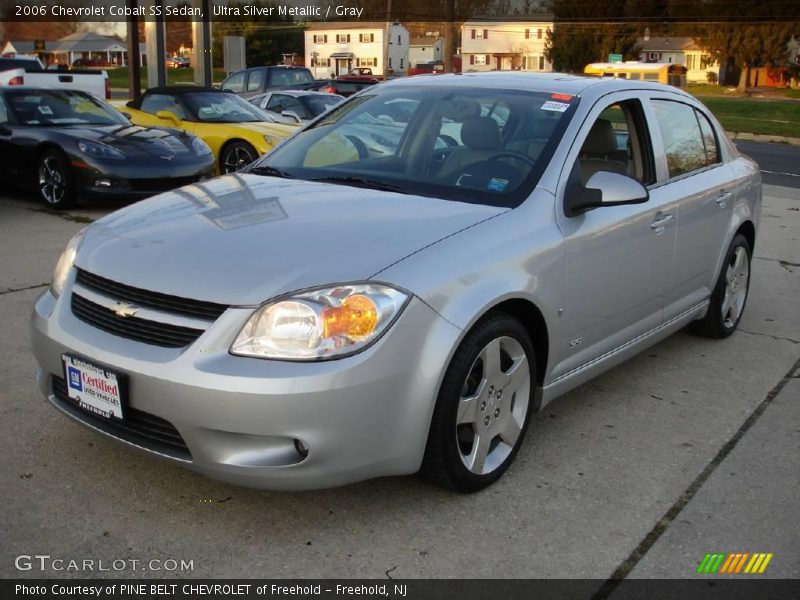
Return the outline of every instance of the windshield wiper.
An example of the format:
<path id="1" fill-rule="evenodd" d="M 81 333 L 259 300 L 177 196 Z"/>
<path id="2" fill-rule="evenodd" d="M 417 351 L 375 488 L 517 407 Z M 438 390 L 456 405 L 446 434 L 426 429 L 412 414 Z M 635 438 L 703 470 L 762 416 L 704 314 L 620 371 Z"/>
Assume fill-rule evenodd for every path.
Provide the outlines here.
<path id="1" fill-rule="evenodd" d="M 294 179 L 294 176 L 283 170 L 278 168 L 266 165 L 249 168 L 249 172 L 254 174 L 267 176 L 271 176 L 290 179 Z"/>
<path id="2" fill-rule="evenodd" d="M 405 189 L 400 186 L 359 177 L 347 176 L 330 176 L 328 177 L 313 178 L 309 180 L 311 181 L 338 184 L 392 192 L 403 193 L 408 193 Z"/>

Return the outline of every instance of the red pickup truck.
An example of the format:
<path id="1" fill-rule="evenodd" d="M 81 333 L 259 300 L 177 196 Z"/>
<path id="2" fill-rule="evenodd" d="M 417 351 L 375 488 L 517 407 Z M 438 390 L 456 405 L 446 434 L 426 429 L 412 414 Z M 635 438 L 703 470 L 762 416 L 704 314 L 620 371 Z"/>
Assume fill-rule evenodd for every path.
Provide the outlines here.
<path id="1" fill-rule="evenodd" d="M 359 67 L 350 69 L 349 74 L 337 76 L 337 80 L 346 81 L 364 81 L 368 80 L 373 81 L 375 80 L 380 81 L 384 80 L 384 76 L 380 75 L 374 75 L 371 68 Z"/>

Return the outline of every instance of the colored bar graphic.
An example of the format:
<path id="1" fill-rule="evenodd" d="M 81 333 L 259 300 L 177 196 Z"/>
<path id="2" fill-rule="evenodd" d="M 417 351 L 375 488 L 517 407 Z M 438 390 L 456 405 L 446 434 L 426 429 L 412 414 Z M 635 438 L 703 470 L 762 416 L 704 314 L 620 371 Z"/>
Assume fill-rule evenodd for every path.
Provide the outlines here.
<path id="1" fill-rule="evenodd" d="M 774 555 L 771 553 L 752 553 L 706 553 L 703 559 L 697 567 L 696 573 L 701 574 L 741 574 L 759 574 L 763 573 Z"/>

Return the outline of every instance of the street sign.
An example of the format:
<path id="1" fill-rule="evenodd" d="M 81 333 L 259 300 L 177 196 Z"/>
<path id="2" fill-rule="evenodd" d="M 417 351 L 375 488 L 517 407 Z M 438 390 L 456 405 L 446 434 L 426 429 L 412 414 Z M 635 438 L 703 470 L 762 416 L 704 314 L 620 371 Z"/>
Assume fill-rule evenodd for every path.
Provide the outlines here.
<path id="1" fill-rule="evenodd" d="M 621 54 L 609 54 L 608 57 L 608 62 L 611 63 L 619 63 L 623 62 L 623 55 Z"/>

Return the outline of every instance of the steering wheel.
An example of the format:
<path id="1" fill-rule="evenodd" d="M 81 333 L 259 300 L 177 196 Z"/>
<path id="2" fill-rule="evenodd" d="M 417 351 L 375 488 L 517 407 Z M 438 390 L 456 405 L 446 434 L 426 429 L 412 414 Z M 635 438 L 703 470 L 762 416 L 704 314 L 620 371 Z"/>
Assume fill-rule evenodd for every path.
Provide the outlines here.
<path id="1" fill-rule="evenodd" d="M 490 158 L 487 160 L 491 161 L 495 161 L 503 157 L 507 157 L 518 160 L 525 163 L 532 168 L 535 164 L 535 161 L 525 154 L 516 151 L 510 150 L 503 150 L 496 153 Z"/>
<path id="2" fill-rule="evenodd" d="M 365 143 L 361 139 L 356 136 L 352 135 L 345 135 L 345 138 L 351 142 L 356 149 L 360 160 L 369 158 L 369 151 Z"/>

